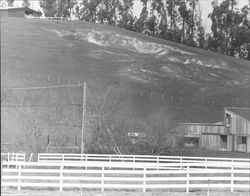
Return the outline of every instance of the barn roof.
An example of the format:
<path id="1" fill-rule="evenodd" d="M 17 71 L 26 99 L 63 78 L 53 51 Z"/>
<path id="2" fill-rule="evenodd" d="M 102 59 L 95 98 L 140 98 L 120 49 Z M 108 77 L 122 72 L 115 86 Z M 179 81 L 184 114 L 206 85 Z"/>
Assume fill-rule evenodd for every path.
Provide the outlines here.
<path id="1" fill-rule="evenodd" d="M 29 15 L 30 14 L 36 14 L 41 16 L 43 14 L 39 11 L 37 11 L 27 7 L 2 7 L 4 8 L 0 8 L 0 11 L 9 11 L 7 12 L 18 11 L 22 10 L 26 13 L 25 14 Z"/>
<path id="2" fill-rule="evenodd" d="M 249 122 L 250 120 L 250 108 L 225 108 L 225 109 L 234 113 L 248 120 Z"/>
<path id="3" fill-rule="evenodd" d="M 41 16 L 43 14 L 39 11 L 38 11 L 31 9 L 27 7 L 25 7 L 25 13 L 28 14 L 36 14 Z"/>

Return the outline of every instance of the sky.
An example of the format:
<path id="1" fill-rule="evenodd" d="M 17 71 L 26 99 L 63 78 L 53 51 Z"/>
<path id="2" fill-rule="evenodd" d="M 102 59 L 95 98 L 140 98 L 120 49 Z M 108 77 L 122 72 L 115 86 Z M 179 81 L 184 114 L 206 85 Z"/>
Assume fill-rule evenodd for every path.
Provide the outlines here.
<path id="1" fill-rule="evenodd" d="M 212 12 L 212 8 L 211 3 L 213 0 L 199 0 L 200 7 L 202 12 L 202 22 L 206 32 L 208 33 L 211 32 L 211 28 L 210 30 L 211 25 L 211 21 L 208 17 L 208 14 Z M 134 0 L 134 7 L 133 11 L 134 15 L 138 17 L 139 16 L 142 9 L 142 7 L 141 0 Z M 30 4 L 30 8 L 33 9 L 42 11 L 41 6 L 40 8 L 39 0 L 29 0 Z M 250 0 L 237 0 L 238 2 L 238 7 L 241 8 L 244 6 L 248 4 L 250 4 Z M 23 0 L 15 0 L 15 5 L 20 7 L 22 4 Z M 1 6 L 1 2 L 5 1 L 6 3 L 6 0 L 0 0 L 0 4 Z M 83 0 L 76 0 L 81 2 Z M 221 1 L 223 0 L 218 0 Z"/>

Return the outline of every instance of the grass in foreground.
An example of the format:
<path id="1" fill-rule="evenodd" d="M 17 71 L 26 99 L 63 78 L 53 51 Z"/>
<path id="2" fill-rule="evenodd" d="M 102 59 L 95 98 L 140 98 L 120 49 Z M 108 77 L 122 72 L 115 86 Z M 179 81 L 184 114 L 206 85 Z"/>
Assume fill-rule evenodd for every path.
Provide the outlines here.
<path id="1" fill-rule="evenodd" d="M 109 190 L 104 192 L 91 190 L 89 191 L 83 190 L 82 192 L 79 190 L 74 190 L 62 191 L 62 192 L 55 190 L 24 190 L 18 191 L 15 189 L 6 188 L 2 188 L 1 193 L 2 196 L 9 196 L 13 195 L 18 196 L 28 195 L 51 196 L 135 196 L 133 195 L 140 196 L 185 196 L 237 196 L 248 196 L 250 192 L 234 192 L 232 193 L 228 191 L 227 192 L 219 191 L 214 191 L 210 192 L 204 191 L 198 191 L 189 193 L 181 192 L 171 192 L 163 191 L 165 192 L 155 191 L 151 191 L 144 193 L 141 191 L 113 191 Z"/>

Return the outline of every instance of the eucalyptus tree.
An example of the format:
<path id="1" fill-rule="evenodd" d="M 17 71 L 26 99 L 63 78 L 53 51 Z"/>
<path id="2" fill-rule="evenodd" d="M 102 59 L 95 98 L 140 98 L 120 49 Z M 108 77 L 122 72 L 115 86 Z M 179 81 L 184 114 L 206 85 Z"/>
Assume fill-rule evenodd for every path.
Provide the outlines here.
<path id="1" fill-rule="evenodd" d="M 212 22 L 211 31 L 212 29 L 212 39 L 216 41 L 218 46 L 217 47 L 217 51 L 231 56 L 235 56 L 235 54 L 238 54 L 239 58 L 247 58 L 248 54 L 243 55 L 241 54 L 242 50 L 250 51 L 247 49 L 249 46 L 249 39 L 250 35 L 249 30 L 249 20 L 248 16 L 250 12 L 249 11 L 250 9 L 248 4 L 241 10 L 237 8 L 237 4 L 236 0 L 225 0 L 219 4 L 213 3 L 213 9 L 212 13 L 208 16 L 211 18 Z"/>
<path id="2" fill-rule="evenodd" d="M 135 31 L 138 32 L 142 33 L 146 31 L 146 24 L 148 17 L 148 13 L 149 15 L 147 7 L 148 0 L 141 0 L 143 7 L 141 12 L 140 15 L 139 19 L 136 20 L 134 26 Z"/>
<path id="3" fill-rule="evenodd" d="M 45 16 L 48 17 L 54 17 L 56 13 L 57 9 L 57 1 L 55 0 L 40 0 L 40 5 L 43 10 Z"/>
<path id="4" fill-rule="evenodd" d="M 122 28 L 128 29 L 129 30 L 133 30 L 133 25 L 134 21 L 133 10 L 134 0 L 122 0 L 124 1 L 119 4 L 118 10 L 120 18 L 118 21 L 118 26 Z"/>
<path id="5" fill-rule="evenodd" d="M 22 6 L 27 7 L 31 6 L 30 5 L 30 4 L 29 0 L 23 0 L 22 5 Z"/>
<path id="6" fill-rule="evenodd" d="M 16 0 L 7 0 L 8 7 L 13 7 L 14 5 L 14 1 Z"/>
<path id="7" fill-rule="evenodd" d="M 117 15 L 118 17 L 118 13 L 119 7 L 121 3 L 119 0 L 112 0 L 106 1 L 108 0 L 103 0 L 100 2 L 100 6 L 98 11 L 97 12 L 97 17 L 99 22 L 102 23 L 106 23 L 115 26 L 117 26 L 118 21 Z"/>
<path id="8" fill-rule="evenodd" d="M 93 23 L 97 22 L 97 19 L 98 7 L 101 3 L 103 1 L 99 0 L 90 0 L 92 1 L 87 0 L 83 0 L 81 4 L 82 6 L 83 7 L 79 9 L 78 18 L 81 20 L 83 20 L 87 22 L 93 22 Z"/>

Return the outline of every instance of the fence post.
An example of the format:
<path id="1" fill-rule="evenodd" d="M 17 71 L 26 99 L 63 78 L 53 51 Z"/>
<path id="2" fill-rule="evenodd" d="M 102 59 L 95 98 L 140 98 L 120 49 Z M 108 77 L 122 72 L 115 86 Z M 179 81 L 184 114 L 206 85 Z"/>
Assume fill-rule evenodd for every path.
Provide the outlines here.
<path id="1" fill-rule="evenodd" d="M 65 158 L 64 157 L 64 153 L 62 156 L 62 162 L 64 163 Z"/>
<path id="2" fill-rule="evenodd" d="M 181 157 L 180 160 L 180 168 L 183 169 L 183 161 Z"/>
<path id="3" fill-rule="evenodd" d="M 81 162 L 86 161 L 88 161 L 88 155 L 86 154 L 81 154 Z M 87 170 L 87 166 L 85 167 L 84 165 L 84 169 Z"/>
<path id="4" fill-rule="evenodd" d="M 14 161 L 14 155 L 15 155 L 13 151 L 10 156 L 10 161 Z"/>
<path id="5" fill-rule="evenodd" d="M 64 190 L 63 189 L 63 165 L 61 165 L 60 168 L 60 191 Z"/>
<path id="6" fill-rule="evenodd" d="M 21 164 L 19 164 L 18 167 L 18 191 L 22 190 L 21 189 Z"/>
<path id="7" fill-rule="evenodd" d="M 210 179 L 208 179 L 208 183 L 207 196 L 211 195 L 210 194 L 210 186 L 209 188 L 210 183 Z"/>
<path id="8" fill-rule="evenodd" d="M 132 162 L 135 163 L 135 156 L 132 157 Z M 135 170 L 135 164 L 133 164 L 133 170 Z"/>
<path id="9" fill-rule="evenodd" d="M 159 156 L 157 156 L 157 172 L 159 169 Z"/>
<path id="10" fill-rule="evenodd" d="M 28 162 L 31 162 L 31 159 L 32 159 L 33 153 L 31 153 Z M 38 158 L 39 158 L 39 154 L 38 154 Z M 40 160 L 38 159 L 38 160 Z M 38 162 L 39 162 L 39 161 Z"/>
<path id="11" fill-rule="evenodd" d="M 234 186 L 233 188 L 234 184 L 234 167 L 232 164 L 231 169 L 231 187 L 230 185 L 231 189 L 231 192 L 234 192 Z"/>
<path id="12" fill-rule="evenodd" d="M 104 176 L 105 178 L 104 173 L 104 169 L 105 169 L 103 165 L 102 168 L 101 179 L 101 183 L 102 187 L 101 185 L 101 191 L 104 192 Z"/>
<path id="13" fill-rule="evenodd" d="M 10 154 L 9 151 L 7 155 L 7 159 L 8 165 L 7 163 L 7 168 L 9 168 L 9 163 L 10 157 L 9 159 Z"/>
<path id="14" fill-rule="evenodd" d="M 146 167 L 144 167 L 143 170 L 144 171 L 143 174 L 143 192 L 146 192 Z"/>
<path id="15" fill-rule="evenodd" d="M 186 189 L 186 193 L 189 193 L 189 173 L 190 167 L 191 166 L 187 165 L 187 176 Z"/>

